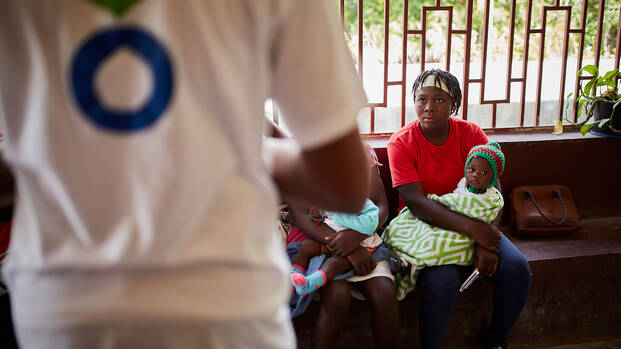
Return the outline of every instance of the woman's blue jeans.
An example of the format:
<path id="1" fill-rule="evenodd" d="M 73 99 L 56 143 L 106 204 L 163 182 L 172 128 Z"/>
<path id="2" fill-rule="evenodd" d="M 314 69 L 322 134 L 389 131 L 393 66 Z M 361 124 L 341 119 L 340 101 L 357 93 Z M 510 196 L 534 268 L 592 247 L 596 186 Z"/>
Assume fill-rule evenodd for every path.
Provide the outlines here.
<path id="1" fill-rule="evenodd" d="M 493 312 L 490 334 L 496 340 L 500 342 L 506 341 L 510 331 L 521 312 L 528 296 L 531 278 L 530 268 L 526 259 L 512 243 L 502 234 L 499 246 L 499 261 L 497 273 L 490 278 L 485 278 L 493 283 L 494 287 Z M 424 349 L 441 348 L 449 321 L 456 303 L 456 299 L 461 282 L 458 270 L 463 267 L 452 265 L 446 265 L 425 268 L 421 270 L 417 283 L 417 288 L 421 288 L 423 293 L 419 323 L 420 327 L 421 347 Z M 465 324 L 475 326 L 477 324 Z"/>

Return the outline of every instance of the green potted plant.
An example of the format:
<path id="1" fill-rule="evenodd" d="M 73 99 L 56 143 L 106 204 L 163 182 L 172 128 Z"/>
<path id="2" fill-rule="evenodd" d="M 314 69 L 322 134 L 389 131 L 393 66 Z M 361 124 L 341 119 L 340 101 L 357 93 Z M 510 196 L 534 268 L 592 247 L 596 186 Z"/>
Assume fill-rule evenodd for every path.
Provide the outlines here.
<path id="1" fill-rule="evenodd" d="M 580 84 L 576 100 L 576 104 L 578 119 L 585 111 L 585 119 L 579 123 L 580 127 L 580 131 L 583 135 L 590 131 L 595 134 L 607 136 L 621 137 L 621 98 L 621 94 L 618 93 L 617 77 L 621 77 L 621 73 L 616 69 L 609 71 L 602 75 L 599 74 L 599 69 L 594 65 L 587 65 L 578 71 L 577 76 L 580 77 L 585 72 L 591 74 L 592 78 L 588 81 L 583 90 Z M 566 114 L 573 93 L 567 95 Z M 567 121 L 572 122 L 566 118 Z"/>

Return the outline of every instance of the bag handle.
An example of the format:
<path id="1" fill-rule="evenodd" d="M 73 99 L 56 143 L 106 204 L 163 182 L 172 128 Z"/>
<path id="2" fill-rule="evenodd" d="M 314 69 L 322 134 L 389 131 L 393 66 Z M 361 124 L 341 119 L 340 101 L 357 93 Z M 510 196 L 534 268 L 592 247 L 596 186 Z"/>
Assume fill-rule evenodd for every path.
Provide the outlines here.
<path id="1" fill-rule="evenodd" d="M 552 190 L 552 195 L 559 198 L 563 211 L 563 216 L 561 220 L 557 222 L 555 222 L 548 218 L 542 211 L 539 207 L 532 193 L 528 191 L 525 192 L 526 196 L 528 196 L 531 200 L 538 211 L 545 220 L 552 224 L 556 225 L 560 225 L 564 223 L 567 217 L 567 213 L 563 198 L 561 192 L 558 190 Z"/>

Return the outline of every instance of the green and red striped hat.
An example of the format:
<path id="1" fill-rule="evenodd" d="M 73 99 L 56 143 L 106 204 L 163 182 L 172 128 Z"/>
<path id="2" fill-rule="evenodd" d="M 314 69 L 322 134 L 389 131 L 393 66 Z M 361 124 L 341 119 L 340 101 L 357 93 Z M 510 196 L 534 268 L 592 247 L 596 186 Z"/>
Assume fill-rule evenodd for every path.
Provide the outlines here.
<path id="1" fill-rule="evenodd" d="M 469 151 L 464 169 L 464 173 L 466 173 L 466 170 L 469 163 L 473 158 L 478 157 L 485 159 L 489 162 L 494 174 L 494 177 L 488 188 L 492 187 L 496 183 L 497 179 L 501 176 L 504 171 L 505 165 L 505 157 L 501 149 L 500 145 L 496 142 L 491 142 L 484 145 L 479 145 L 475 146 Z"/>

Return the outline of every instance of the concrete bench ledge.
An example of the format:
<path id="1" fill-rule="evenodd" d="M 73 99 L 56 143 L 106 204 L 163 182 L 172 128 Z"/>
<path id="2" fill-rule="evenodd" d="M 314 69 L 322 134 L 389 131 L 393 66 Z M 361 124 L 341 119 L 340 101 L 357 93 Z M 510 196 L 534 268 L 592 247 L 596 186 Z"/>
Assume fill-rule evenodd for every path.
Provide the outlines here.
<path id="1" fill-rule="evenodd" d="M 621 216 L 612 216 L 610 217 L 604 217 L 583 219 L 583 228 L 573 234 L 566 236 L 551 238 L 537 238 L 519 237 L 511 234 L 509 228 L 504 228 L 503 231 L 509 231 L 508 235 L 513 242 L 522 252 L 529 261 L 589 256 L 621 252 Z"/>
<path id="2" fill-rule="evenodd" d="M 533 275 L 531 293 L 526 306 L 511 335 L 512 348 L 532 348 L 542 345 L 556 345 L 608 339 L 621 337 L 621 298 L 618 293 L 621 288 L 621 216 L 583 219 L 583 229 L 569 236 L 556 238 L 534 239 L 511 237 L 518 248 L 522 251 L 529 261 Z"/>

